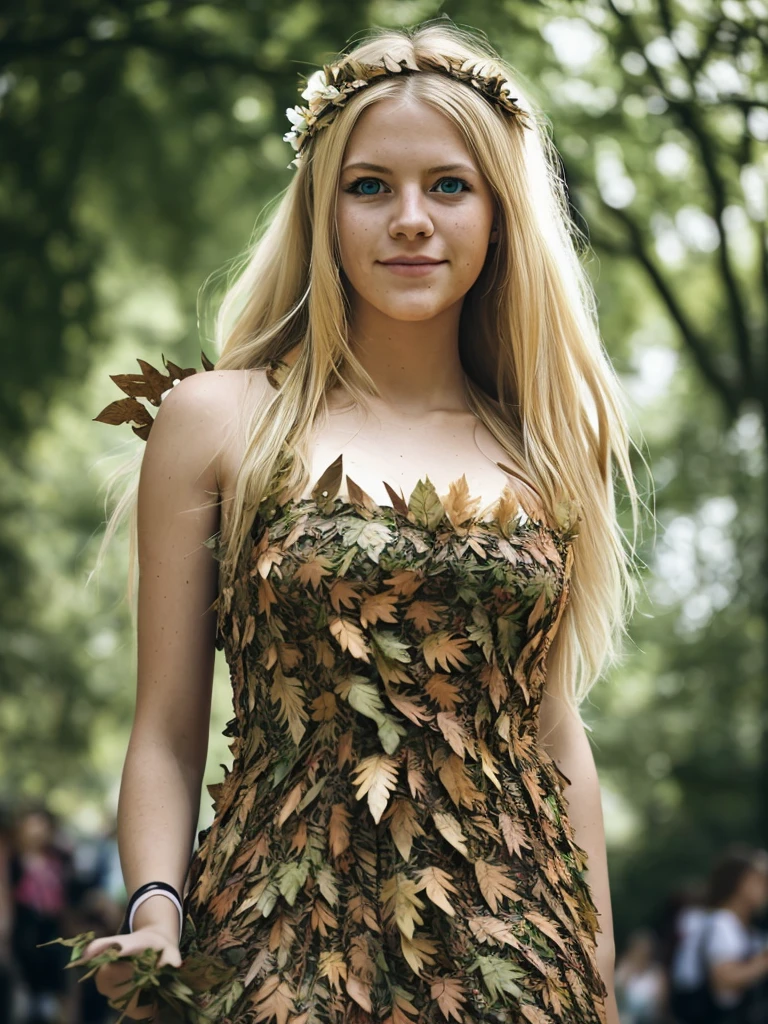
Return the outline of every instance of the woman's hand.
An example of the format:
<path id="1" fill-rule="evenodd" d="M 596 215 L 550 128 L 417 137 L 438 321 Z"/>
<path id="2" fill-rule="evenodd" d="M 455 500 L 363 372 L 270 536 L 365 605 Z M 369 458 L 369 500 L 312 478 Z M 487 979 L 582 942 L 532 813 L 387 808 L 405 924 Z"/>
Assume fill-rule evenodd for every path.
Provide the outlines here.
<path id="1" fill-rule="evenodd" d="M 84 965 L 92 958 L 112 947 L 118 947 L 123 955 L 139 954 L 148 948 L 162 951 L 157 966 L 169 965 L 179 967 L 182 962 L 177 938 L 172 938 L 162 929 L 152 925 L 148 925 L 127 935 L 101 937 L 94 940 L 85 948 L 79 963 Z M 94 976 L 97 991 L 112 1000 L 126 994 L 126 985 L 132 977 L 133 969 L 131 963 L 119 961 L 101 966 Z M 138 1006 L 138 996 L 133 996 L 125 1011 L 127 1018 L 141 1020 L 157 1015 L 158 1010 L 157 1002 Z"/>

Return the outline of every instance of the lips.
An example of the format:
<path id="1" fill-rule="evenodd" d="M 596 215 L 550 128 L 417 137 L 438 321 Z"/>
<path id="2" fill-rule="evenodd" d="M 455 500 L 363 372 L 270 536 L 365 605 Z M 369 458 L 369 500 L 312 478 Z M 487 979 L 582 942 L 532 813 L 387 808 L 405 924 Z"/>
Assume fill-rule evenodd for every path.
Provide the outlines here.
<path id="1" fill-rule="evenodd" d="M 428 257 L 420 257 L 396 256 L 389 259 L 378 261 L 385 265 L 435 265 L 446 261 Z"/>

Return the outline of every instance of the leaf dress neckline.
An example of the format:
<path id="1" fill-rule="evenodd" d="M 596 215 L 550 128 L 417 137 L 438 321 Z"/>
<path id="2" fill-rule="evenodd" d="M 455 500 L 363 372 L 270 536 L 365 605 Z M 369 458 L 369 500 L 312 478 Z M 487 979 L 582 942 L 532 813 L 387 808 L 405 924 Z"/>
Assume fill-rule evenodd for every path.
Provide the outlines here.
<path id="1" fill-rule="evenodd" d="M 460 536 L 470 536 L 484 526 L 508 539 L 528 528 L 540 528 L 554 540 L 569 544 L 578 534 L 578 524 L 581 519 L 576 501 L 570 500 L 560 501 L 553 516 L 556 526 L 549 522 L 541 504 L 535 509 L 525 508 L 507 481 L 500 495 L 494 500 L 482 507 L 480 498 L 471 496 L 465 473 L 450 483 L 446 494 L 441 498 L 427 475 L 418 481 L 407 501 L 386 481 L 381 480 L 391 499 L 391 504 L 381 503 L 370 497 L 343 469 L 343 454 L 339 453 L 314 484 L 310 495 L 281 498 L 271 495 L 265 498 L 255 517 L 254 528 L 265 518 L 269 524 L 291 514 L 314 509 L 328 515 L 335 514 L 347 505 L 353 513 L 372 519 L 380 513 L 394 523 L 404 519 L 410 527 L 423 528 L 429 533 L 452 532 Z M 268 381 L 279 392 L 290 367 L 283 359 L 275 359 L 269 363 L 266 373 Z M 519 475 L 501 462 L 495 464 L 508 475 L 520 480 Z M 348 487 L 346 496 L 339 494 L 345 474 Z"/>

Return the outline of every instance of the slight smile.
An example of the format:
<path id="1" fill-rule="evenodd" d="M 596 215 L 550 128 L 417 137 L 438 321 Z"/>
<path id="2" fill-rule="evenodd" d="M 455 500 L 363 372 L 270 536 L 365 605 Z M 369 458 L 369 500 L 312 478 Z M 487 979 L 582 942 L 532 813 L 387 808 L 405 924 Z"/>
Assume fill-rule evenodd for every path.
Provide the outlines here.
<path id="1" fill-rule="evenodd" d="M 387 269 L 395 273 L 406 276 L 423 276 L 429 273 L 437 267 L 449 262 L 444 260 L 435 260 L 424 258 L 413 258 L 403 257 L 384 261 L 377 261 Z"/>

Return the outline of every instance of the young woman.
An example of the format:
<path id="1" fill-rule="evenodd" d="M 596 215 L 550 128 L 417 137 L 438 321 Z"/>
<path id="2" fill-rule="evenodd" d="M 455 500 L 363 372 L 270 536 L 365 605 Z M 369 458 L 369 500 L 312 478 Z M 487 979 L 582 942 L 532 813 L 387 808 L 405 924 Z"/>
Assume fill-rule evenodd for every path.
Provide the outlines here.
<path id="1" fill-rule="evenodd" d="M 124 996 L 135 1019 L 156 1012 L 136 999 L 147 988 L 182 1019 L 303 1024 L 475 1022 L 619 1024 L 613 988 L 614 947 L 603 822 L 594 759 L 577 707 L 617 649 L 632 599 L 631 563 L 616 516 L 611 476 L 618 467 L 636 507 L 620 388 L 600 342 L 589 284 L 577 258 L 564 190 L 545 131 L 504 63 L 485 44 L 442 23 L 376 33 L 308 80 L 304 107 L 289 112 L 297 173 L 220 312 L 220 358 L 211 372 L 121 377 L 128 394 L 145 396 L 183 376 L 139 432 L 147 439 L 138 492 L 138 700 L 119 801 L 119 843 L 128 892 L 130 933 L 78 945 L 104 993 Z M 208 733 L 214 647 L 225 650 L 233 684 L 232 769 L 215 789 L 215 817 L 192 856 Z"/>

